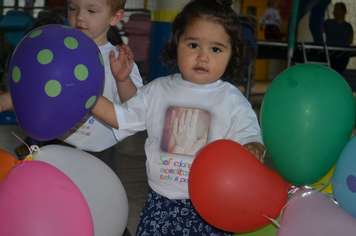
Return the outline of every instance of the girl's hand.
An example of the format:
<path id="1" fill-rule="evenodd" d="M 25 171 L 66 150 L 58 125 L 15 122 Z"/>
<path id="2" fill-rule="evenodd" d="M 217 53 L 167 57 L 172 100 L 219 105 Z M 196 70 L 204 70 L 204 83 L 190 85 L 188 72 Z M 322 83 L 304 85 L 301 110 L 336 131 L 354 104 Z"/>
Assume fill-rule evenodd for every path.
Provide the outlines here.
<path id="1" fill-rule="evenodd" d="M 262 163 L 264 163 L 264 146 L 260 143 L 254 142 L 252 142 L 245 145 L 243 146 L 253 155 Z"/>
<path id="2" fill-rule="evenodd" d="M 115 54 L 114 51 L 110 52 L 110 64 L 112 72 L 115 78 L 118 82 L 124 82 L 129 76 L 134 62 L 133 58 L 133 54 L 129 47 L 126 45 L 116 45 L 117 49 L 119 50 L 119 54 L 118 58 L 115 58 Z"/>

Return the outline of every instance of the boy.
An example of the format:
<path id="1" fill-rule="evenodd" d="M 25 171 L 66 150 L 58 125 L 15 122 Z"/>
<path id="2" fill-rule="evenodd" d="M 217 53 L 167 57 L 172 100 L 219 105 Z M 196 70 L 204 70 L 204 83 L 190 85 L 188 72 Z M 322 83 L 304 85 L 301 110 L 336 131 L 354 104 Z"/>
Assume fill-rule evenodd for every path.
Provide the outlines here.
<path id="1" fill-rule="evenodd" d="M 69 25 L 82 31 L 95 41 L 101 52 L 103 57 L 105 69 L 105 80 L 102 95 L 113 102 L 121 103 L 131 98 L 136 92 L 138 87 L 142 87 L 142 80 L 137 67 L 132 60 L 133 67 L 128 77 L 120 77 L 123 73 L 118 73 L 123 66 L 118 58 L 126 56 L 133 58 L 132 52 L 125 46 L 117 46 L 117 48 L 107 41 L 107 34 L 111 26 L 114 26 L 120 22 L 124 16 L 124 10 L 125 0 L 68 0 L 68 21 Z M 120 141 L 115 136 L 111 127 L 107 126 L 101 120 L 90 113 L 80 121 L 75 127 L 80 127 L 79 129 L 73 128 L 56 140 L 45 142 L 43 145 L 53 143 L 64 142 L 82 150 L 86 151 L 102 160 L 107 164 L 117 173 L 118 163 L 116 144 Z M 10 93 L 0 94 L 0 112 L 13 108 Z M 81 127 L 85 127 L 85 132 L 90 132 L 90 136 L 82 135 L 80 131 Z"/>

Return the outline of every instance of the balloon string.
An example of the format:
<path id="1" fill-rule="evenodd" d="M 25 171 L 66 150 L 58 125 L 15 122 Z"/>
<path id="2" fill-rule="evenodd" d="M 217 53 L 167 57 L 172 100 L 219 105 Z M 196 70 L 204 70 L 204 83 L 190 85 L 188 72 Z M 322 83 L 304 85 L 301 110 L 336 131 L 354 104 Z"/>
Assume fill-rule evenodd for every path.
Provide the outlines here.
<path id="1" fill-rule="evenodd" d="M 332 194 L 321 192 L 320 191 L 326 187 L 330 184 L 333 179 L 331 176 L 328 181 L 326 181 L 328 182 L 324 184 L 325 183 L 316 183 L 312 185 L 317 185 L 322 184 L 324 185 L 318 189 L 317 189 L 319 192 L 319 193 L 324 195 L 328 197 L 332 200 L 334 201 L 334 203 L 338 205 L 337 201 L 334 198 L 334 194 Z"/>
<path id="2" fill-rule="evenodd" d="M 281 226 L 275 219 L 267 217 L 266 215 L 262 215 L 269 220 L 275 225 L 279 228 L 281 227 Z"/>
<path id="3" fill-rule="evenodd" d="M 24 144 L 25 144 L 29 151 L 29 155 L 27 155 L 27 156 L 23 161 L 23 162 L 30 161 L 34 159 L 33 156 L 33 151 L 41 152 L 40 151 L 40 150 L 38 146 L 36 145 L 32 145 L 31 148 L 29 147 L 27 143 L 26 143 L 18 136 L 12 131 L 11 131 L 14 136 Z"/>
<path id="4" fill-rule="evenodd" d="M 329 185 L 333 178 L 331 176 L 328 181 L 326 182 L 328 183 L 323 184 L 325 183 L 316 183 L 311 185 L 313 186 L 322 184 L 324 185 L 317 190 L 319 191 L 325 188 Z"/>
<path id="5" fill-rule="evenodd" d="M 285 206 L 281 209 L 279 217 L 279 218 L 281 222 L 283 210 L 294 200 L 297 198 L 295 198 L 290 200 L 284 205 Z M 281 224 L 279 223 L 275 220 L 266 216 L 267 215 L 263 215 L 263 216 L 271 221 L 279 228 L 281 227 Z"/>
<path id="6" fill-rule="evenodd" d="M 40 149 L 38 145 L 32 145 L 31 148 L 32 151 L 35 152 L 40 152 Z"/>
<path id="7" fill-rule="evenodd" d="M 28 157 L 32 157 L 32 152 L 30 148 L 27 144 L 28 143 L 26 143 L 18 136 L 12 131 L 11 131 L 14 136 L 24 144 L 25 144 L 29 151 L 29 155 L 27 155 L 26 160 L 27 158 Z"/>

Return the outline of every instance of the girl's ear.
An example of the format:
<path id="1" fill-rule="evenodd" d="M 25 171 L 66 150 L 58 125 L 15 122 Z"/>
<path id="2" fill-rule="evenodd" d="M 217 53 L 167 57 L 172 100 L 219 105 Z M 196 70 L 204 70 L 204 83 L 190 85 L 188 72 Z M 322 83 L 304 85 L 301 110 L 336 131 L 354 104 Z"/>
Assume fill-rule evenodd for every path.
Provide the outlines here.
<path id="1" fill-rule="evenodd" d="M 111 20 L 110 23 L 111 26 L 115 26 L 116 25 L 123 19 L 124 15 L 124 10 L 122 9 L 120 10 L 119 10 L 113 15 Z"/>

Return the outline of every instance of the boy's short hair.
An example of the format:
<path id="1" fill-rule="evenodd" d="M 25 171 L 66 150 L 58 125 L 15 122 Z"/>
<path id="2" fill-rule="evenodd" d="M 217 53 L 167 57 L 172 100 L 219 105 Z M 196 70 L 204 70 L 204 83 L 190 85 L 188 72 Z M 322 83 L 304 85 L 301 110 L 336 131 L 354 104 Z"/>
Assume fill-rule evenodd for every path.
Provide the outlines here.
<path id="1" fill-rule="evenodd" d="M 339 6 L 344 13 L 347 13 L 347 9 L 345 4 L 342 2 L 338 2 L 334 4 L 334 7 Z"/>
<path id="2" fill-rule="evenodd" d="M 125 6 L 126 2 L 126 0 L 107 0 L 107 3 L 111 10 L 111 11 L 113 14 L 120 10 L 123 10 Z"/>
<path id="3" fill-rule="evenodd" d="M 275 4 L 278 0 L 266 0 L 266 6 L 269 7 Z"/>

